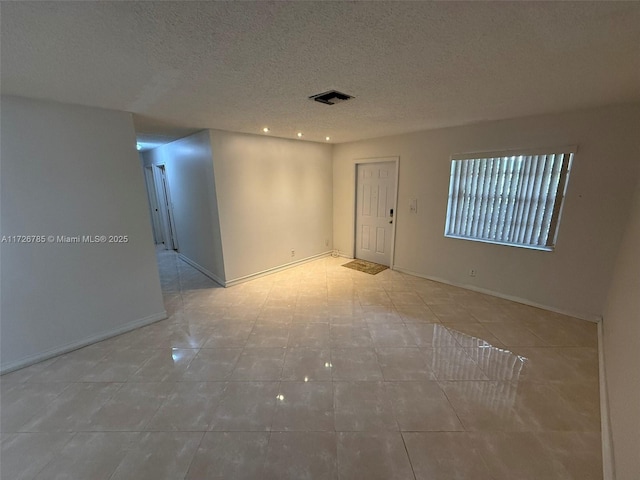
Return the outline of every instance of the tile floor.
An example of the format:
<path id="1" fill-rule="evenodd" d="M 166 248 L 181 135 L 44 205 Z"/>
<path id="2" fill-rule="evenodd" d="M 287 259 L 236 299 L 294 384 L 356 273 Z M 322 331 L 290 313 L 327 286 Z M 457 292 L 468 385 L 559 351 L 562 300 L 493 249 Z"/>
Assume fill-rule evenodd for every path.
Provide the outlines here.
<path id="1" fill-rule="evenodd" d="M 594 324 L 388 270 L 374 276 L 341 267 L 345 259 L 326 258 L 227 289 L 220 288 L 169 252 L 159 251 L 161 277 L 169 319 L 1 377 L 1 479 L 114 479 L 385 479 L 602 479 L 601 466 L 596 328 Z"/>

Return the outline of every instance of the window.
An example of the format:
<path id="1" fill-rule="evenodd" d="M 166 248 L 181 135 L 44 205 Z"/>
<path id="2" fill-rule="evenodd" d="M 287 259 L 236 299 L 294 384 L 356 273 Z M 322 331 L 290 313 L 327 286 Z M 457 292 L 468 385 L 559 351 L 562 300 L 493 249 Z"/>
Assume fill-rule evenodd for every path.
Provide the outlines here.
<path id="1" fill-rule="evenodd" d="M 445 236 L 450 237 L 545 250 L 552 250 L 555 244 L 563 199 L 574 154 L 577 149 L 573 147 L 548 151 L 491 154 L 455 155 L 452 159 Z"/>

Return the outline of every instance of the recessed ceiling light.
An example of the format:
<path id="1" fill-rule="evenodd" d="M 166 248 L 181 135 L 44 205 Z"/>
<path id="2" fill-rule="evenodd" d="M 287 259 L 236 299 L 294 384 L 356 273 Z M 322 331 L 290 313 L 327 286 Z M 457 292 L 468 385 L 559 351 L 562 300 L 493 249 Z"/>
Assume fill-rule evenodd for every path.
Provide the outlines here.
<path id="1" fill-rule="evenodd" d="M 300 138 L 304 135 L 303 134 L 302 132 L 298 132 L 297 135 L 298 138 Z"/>
<path id="2" fill-rule="evenodd" d="M 331 138 L 328 136 L 326 136 L 325 139 L 326 141 L 330 141 Z"/>
<path id="3" fill-rule="evenodd" d="M 265 127 L 262 129 L 264 133 L 267 133 L 271 130 L 267 127 Z"/>

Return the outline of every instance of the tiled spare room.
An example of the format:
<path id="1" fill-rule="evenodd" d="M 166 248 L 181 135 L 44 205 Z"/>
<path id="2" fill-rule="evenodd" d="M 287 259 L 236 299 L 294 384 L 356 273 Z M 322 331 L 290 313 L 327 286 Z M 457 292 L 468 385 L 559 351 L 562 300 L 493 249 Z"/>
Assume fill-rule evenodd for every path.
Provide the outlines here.
<path id="1" fill-rule="evenodd" d="M 0 480 L 640 480 L 640 1 L 412 1 L 234 0 L 0 1 Z"/>

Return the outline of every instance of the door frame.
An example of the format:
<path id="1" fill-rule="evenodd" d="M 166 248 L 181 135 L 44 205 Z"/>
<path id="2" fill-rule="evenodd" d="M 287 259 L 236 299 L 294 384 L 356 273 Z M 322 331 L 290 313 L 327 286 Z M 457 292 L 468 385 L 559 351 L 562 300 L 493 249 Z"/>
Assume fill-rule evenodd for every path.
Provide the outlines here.
<path id="1" fill-rule="evenodd" d="M 394 219 L 392 229 L 390 252 L 390 262 L 389 269 L 394 270 L 396 229 L 398 214 L 399 168 L 400 156 L 390 156 L 388 157 L 378 157 L 354 159 L 353 170 L 354 174 L 353 207 L 353 233 L 352 258 L 356 258 L 357 214 L 358 180 L 358 165 L 391 162 L 395 162 L 395 187 L 394 210 Z"/>
<path id="2" fill-rule="evenodd" d="M 154 176 L 153 165 L 147 165 L 143 167 L 144 169 L 144 174 L 151 219 L 155 245 L 164 244 L 163 234 L 160 216 L 160 207 L 158 203 L 157 192 Z"/>
<path id="3" fill-rule="evenodd" d="M 163 207 L 160 216 L 162 220 L 163 228 L 163 236 L 165 249 L 170 250 L 178 250 L 178 242 L 174 220 L 173 206 L 166 173 L 166 164 L 163 163 L 153 164 L 154 179 L 156 187 L 157 196 L 160 196 L 159 201 Z"/>

